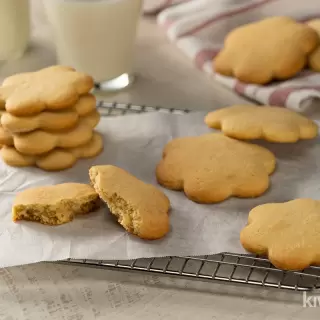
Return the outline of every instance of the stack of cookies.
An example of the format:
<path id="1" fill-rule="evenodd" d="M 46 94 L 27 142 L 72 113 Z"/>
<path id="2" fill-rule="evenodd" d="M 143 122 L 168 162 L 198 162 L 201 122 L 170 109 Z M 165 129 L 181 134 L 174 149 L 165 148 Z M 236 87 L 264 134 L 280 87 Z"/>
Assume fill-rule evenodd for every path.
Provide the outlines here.
<path id="1" fill-rule="evenodd" d="M 94 96 L 89 93 L 94 84 L 92 78 L 69 67 L 57 66 L 52 66 L 36 72 L 18 74 L 5 79 L 0 90 L 0 143 L 2 147 L 0 153 L 4 162 L 11 166 L 19 167 L 36 166 L 44 170 L 55 171 L 70 168 L 81 158 L 95 157 L 103 150 L 103 142 L 101 136 L 93 130 L 99 122 L 100 116 L 96 109 L 96 101 Z"/>

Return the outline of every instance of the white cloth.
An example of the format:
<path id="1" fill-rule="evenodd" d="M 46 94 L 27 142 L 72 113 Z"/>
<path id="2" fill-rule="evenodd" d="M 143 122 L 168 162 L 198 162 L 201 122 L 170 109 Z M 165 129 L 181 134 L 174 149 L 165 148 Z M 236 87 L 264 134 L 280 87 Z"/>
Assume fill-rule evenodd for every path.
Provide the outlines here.
<path id="1" fill-rule="evenodd" d="M 212 61 L 223 45 L 223 40 L 228 32 L 240 25 L 252 22 L 269 16 L 280 15 L 290 16 L 300 21 L 306 21 L 313 18 L 320 17 L 320 9 L 319 0 L 294 1 L 290 0 L 145 0 L 144 9 L 145 14 L 158 14 L 157 19 L 160 26 L 166 31 L 169 38 L 193 61 L 196 66 L 220 82 L 238 93 L 262 104 L 285 106 L 301 111 L 312 105 L 320 105 L 320 73 L 304 70 L 294 78 L 286 81 L 276 82 L 263 86 L 243 83 L 234 78 L 227 77 L 214 73 L 212 66 Z"/>

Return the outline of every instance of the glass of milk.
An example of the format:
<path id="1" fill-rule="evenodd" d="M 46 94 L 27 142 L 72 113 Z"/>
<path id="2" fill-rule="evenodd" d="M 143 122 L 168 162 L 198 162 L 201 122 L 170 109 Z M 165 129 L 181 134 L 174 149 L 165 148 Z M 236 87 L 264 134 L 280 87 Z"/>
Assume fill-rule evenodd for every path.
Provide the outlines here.
<path id="1" fill-rule="evenodd" d="M 142 0 L 45 0 L 46 10 L 49 20 L 53 28 L 57 53 L 58 63 L 64 65 L 73 67 L 80 71 L 90 74 L 94 79 L 96 84 L 96 88 L 105 91 L 115 91 L 123 89 L 130 85 L 134 79 L 133 72 L 134 47 L 136 36 L 136 31 L 141 12 Z"/>
<path id="2" fill-rule="evenodd" d="M 30 28 L 29 5 L 29 0 L 0 0 L 0 62 L 15 60 L 21 58 L 27 48 L 28 43 L 30 36 Z"/>

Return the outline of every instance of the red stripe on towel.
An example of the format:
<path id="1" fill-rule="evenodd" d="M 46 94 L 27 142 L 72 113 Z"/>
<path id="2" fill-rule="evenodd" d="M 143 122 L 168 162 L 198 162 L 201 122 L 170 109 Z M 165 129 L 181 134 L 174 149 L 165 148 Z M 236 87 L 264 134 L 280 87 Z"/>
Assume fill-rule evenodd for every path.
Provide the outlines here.
<path id="1" fill-rule="evenodd" d="M 234 88 L 235 92 L 241 95 L 245 95 L 245 91 L 247 87 L 247 85 L 241 82 L 237 81 L 236 82 Z"/>
<path id="2" fill-rule="evenodd" d="M 268 100 L 270 105 L 285 106 L 290 95 L 291 94 L 297 91 L 302 90 L 320 90 L 320 86 L 315 86 L 309 85 L 311 86 L 298 86 L 284 87 L 277 89 L 273 92 L 272 92 Z"/>
<path id="3" fill-rule="evenodd" d="M 237 14 L 243 13 L 257 8 L 268 3 L 274 1 L 278 1 L 276 0 L 262 0 L 262 1 L 240 8 L 225 12 L 219 15 L 212 19 L 207 21 L 191 30 L 188 31 L 178 36 L 180 37 L 193 35 L 198 32 L 211 25 L 218 21 L 220 21 L 226 18 L 228 18 Z"/>
<path id="4" fill-rule="evenodd" d="M 211 61 L 212 63 L 213 58 L 218 54 L 219 50 L 217 49 L 204 49 L 200 51 L 199 51 L 195 57 L 194 62 L 197 67 L 197 68 L 202 69 L 204 64 L 209 61 Z"/>

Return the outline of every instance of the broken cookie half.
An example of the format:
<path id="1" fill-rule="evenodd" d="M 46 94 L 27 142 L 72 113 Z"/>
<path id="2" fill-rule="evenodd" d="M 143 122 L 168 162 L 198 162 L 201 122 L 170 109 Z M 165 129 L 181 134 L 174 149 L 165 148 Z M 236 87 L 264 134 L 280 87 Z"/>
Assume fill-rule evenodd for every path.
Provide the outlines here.
<path id="1" fill-rule="evenodd" d="M 98 195 L 90 185 L 77 183 L 65 183 L 55 185 L 38 187 L 27 189 L 18 194 L 15 199 L 12 210 L 12 217 L 13 221 L 24 220 L 35 221 L 43 224 L 52 225 L 60 225 L 72 221 L 77 214 L 86 214 L 94 211 L 99 208 L 101 202 Z"/>
<path id="2" fill-rule="evenodd" d="M 161 238 L 169 232 L 169 218 L 168 213 L 170 206 L 169 200 L 164 193 L 154 186 L 146 183 L 138 179 L 123 169 L 110 165 L 92 166 L 89 173 L 92 184 L 96 191 L 109 208 L 112 214 L 116 216 L 120 224 L 130 233 L 144 239 L 157 239 Z"/>

